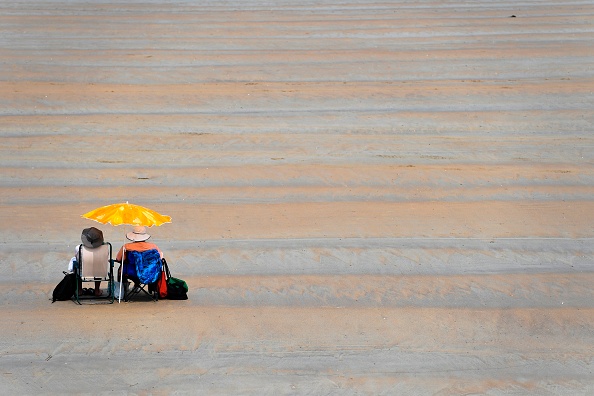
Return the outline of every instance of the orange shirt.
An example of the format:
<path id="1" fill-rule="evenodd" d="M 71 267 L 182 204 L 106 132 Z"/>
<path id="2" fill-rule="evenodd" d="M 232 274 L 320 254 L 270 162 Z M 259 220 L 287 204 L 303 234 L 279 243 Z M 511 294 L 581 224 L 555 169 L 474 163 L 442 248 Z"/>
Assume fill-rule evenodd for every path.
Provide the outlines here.
<path id="1" fill-rule="evenodd" d="M 116 257 L 116 261 L 120 262 L 122 261 L 123 249 L 125 248 L 126 251 L 137 251 L 141 252 L 153 249 L 159 251 L 161 258 L 163 258 L 163 254 L 158 247 L 153 243 L 144 241 L 142 242 L 133 242 L 125 244 L 118 252 Z"/>

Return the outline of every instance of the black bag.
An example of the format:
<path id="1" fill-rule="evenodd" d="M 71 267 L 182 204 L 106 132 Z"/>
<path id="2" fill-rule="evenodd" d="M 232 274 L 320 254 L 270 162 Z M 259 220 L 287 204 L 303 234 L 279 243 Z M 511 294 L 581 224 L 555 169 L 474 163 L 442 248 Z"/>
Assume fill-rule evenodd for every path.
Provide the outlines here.
<path id="1" fill-rule="evenodd" d="M 76 286 L 76 274 L 72 273 L 62 272 L 65 274 L 64 278 L 60 281 L 53 291 L 52 303 L 56 301 L 63 301 L 71 299 L 75 292 Z"/>
<path id="2" fill-rule="evenodd" d="M 167 278 L 167 299 L 176 300 L 186 300 L 188 299 L 187 295 L 188 289 L 186 282 L 180 279 L 172 277 L 171 276 L 166 260 L 162 258 L 163 264 Z"/>

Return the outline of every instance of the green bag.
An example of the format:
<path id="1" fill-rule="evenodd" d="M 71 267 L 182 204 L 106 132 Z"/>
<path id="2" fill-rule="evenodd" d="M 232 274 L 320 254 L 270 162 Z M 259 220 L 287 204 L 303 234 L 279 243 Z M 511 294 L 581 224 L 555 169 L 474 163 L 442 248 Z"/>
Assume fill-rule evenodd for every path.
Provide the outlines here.
<path id="1" fill-rule="evenodd" d="M 167 281 L 167 298 L 174 300 L 186 300 L 188 299 L 187 295 L 188 287 L 185 281 L 174 277 L 170 277 Z"/>
<path id="2" fill-rule="evenodd" d="M 187 283 L 183 280 L 178 278 L 171 277 L 167 263 L 163 257 L 163 264 L 167 277 L 167 299 L 176 300 L 186 300 L 188 299 L 187 295 L 188 289 Z"/>

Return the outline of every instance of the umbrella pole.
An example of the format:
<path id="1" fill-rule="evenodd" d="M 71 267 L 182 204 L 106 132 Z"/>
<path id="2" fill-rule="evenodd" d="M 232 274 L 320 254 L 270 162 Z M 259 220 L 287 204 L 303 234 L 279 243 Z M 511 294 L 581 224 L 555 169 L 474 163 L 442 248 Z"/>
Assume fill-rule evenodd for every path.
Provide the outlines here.
<path id="1" fill-rule="evenodd" d="M 124 259 L 126 250 L 125 249 L 125 242 L 122 249 L 122 261 L 120 267 L 120 271 L 119 275 L 120 279 L 120 289 L 118 299 L 118 303 L 121 303 L 121 299 L 123 284 L 123 273 L 124 267 L 123 269 L 124 263 Z"/>

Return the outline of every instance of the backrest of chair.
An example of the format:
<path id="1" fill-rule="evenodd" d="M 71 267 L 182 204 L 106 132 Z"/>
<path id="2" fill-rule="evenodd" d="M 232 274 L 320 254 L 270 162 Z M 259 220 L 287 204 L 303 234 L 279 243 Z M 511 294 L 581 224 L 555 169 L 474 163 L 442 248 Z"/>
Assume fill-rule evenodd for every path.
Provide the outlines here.
<path id="1" fill-rule="evenodd" d="M 109 274 L 111 255 L 111 244 L 107 243 L 95 248 L 89 248 L 83 245 L 81 245 L 79 252 L 79 261 L 81 278 L 86 279 L 99 279 L 106 280 L 109 278 Z"/>
<path id="2" fill-rule="evenodd" d="M 128 262 L 128 266 L 136 270 L 136 275 L 142 284 L 148 284 L 156 282 L 161 272 L 162 266 L 162 262 L 159 251 L 155 249 L 151 249 L 149 250 L 140 252 L 131 250 L 126 251 L 126 258 Z"/>

